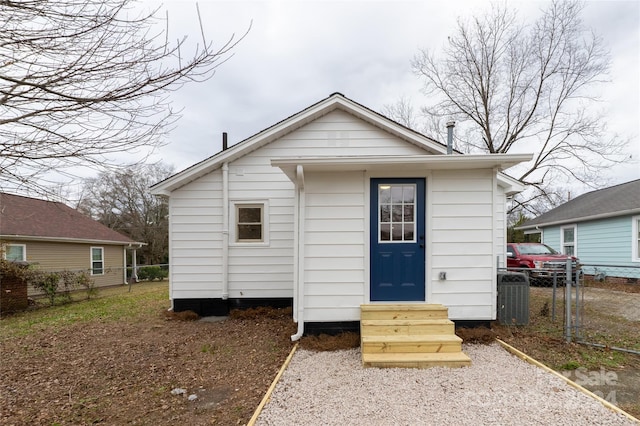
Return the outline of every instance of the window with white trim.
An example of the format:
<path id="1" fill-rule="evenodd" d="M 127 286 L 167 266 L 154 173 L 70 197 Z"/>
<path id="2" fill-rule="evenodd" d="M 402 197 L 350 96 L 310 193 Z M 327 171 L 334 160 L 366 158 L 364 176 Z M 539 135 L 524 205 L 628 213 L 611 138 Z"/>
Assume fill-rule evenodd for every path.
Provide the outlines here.
<path id="1" fill-rule="evenodd" d="M 577 256 L 577 246 L 576 242 L 577 238 L 577 229 L 575 225 L 570 226 L 561 227 L 561 241 L 562 253 L 571 256 Z"/>
<path id="2" fill-rule="evenodd" d="M 268 205 L 266 201 L 234 201 L 232 204 L 232 218 L 231 222 L 233 225 L 230 242 L 232 244 L 245 245 L 249 244 L 258 245 L 267 245 L 269 241 L 268 218 Z"/>
<path id="3" fill-rule="evenodd" d="M 632 262 L 640 262 L 640 216 L 636 216 L 632 218 Z"/>
<path id="4" fill-rule="evenodd" d="M 91 275 L 104 275 L 104 249 L 101 247 L 91 247 Z"/>
<path id="5" fill-rule="evenodd" d="M 11 261 L 26 261 L 26 244 L 6 244 L 4 247 L 4 259 Z"/>

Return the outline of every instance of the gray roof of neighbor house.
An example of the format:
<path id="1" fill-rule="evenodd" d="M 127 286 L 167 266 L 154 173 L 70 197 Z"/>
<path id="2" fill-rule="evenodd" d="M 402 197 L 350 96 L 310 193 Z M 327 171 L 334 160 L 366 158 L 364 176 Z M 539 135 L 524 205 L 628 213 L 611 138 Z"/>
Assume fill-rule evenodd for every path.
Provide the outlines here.
<path id="1" fill-rule="evenodd" d="M 640 214 L 640 179 L 590 192 L 577 197 L 533 219 L 526 222 L 517 228 L 523 230 L 572 222 L 579 222 L 633 214 Z"/>
<path id="2" fill-rule="evenodd" d="M 0 237 L 6 241 L 12 238 L 30 240 L 55 240 L 81 242 L 101 242 L 121 245 L 138 244 L 128 237 L 121 234 L 86 216 L 62 203 L 3 193 L 0 193 Z"/>

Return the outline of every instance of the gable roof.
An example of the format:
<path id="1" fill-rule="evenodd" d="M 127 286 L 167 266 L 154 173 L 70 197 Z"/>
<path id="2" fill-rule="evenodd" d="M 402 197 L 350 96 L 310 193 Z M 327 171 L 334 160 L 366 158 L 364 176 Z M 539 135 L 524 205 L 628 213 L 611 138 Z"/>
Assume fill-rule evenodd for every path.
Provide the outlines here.
<path id="1" fill-rule="evenodd" d="M 0 193 L 0 237 L 5 240 L 13 238 L 24 240 L 68 241 L 92 243 L 108 243 L 121 245 L 138 244 L 129 238 L 78 212 L 62 203 L 3 193 Z"/>
<path id="2" fill-rule="evenodd" d="M 388 118 L 354 101 L 339 93 L 334 93 L 328 97 L 252 136 L 166 179 L 151 186 L 151 192 L 157 195 L 168 195 L 173 191 L 217 169 L 225 162 L 229 162 L 239 158 L 273 141 L 286 135 L 319 118 L 335 110 L 341 110 L 367 122 L 407 142 L 423 148 L 427 153 L 440 154 L 446 154 L 446 145 L 419 133 Z"/>
<path id="3" fill-rule="evenodd" d="M 530 229 L 536 227 L 556 225 L 571 222 L 578 222 L 634 214 L 640 214 L 640 179 L 590 192 L 577 197 L 521 225 L 516 229 Z"/>

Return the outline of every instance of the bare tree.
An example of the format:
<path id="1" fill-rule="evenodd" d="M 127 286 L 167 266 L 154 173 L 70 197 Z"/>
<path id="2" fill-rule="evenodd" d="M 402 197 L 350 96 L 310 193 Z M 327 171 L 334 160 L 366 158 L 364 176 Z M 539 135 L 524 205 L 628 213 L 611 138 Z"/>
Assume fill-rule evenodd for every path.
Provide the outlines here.
<path id="1" fill-rule="evenodd" d="M 424 49 L 412 61 L 413 70 L 423 80 L 425 93 L 436 100 L 421 111 L 444 129 L 443 122 L 454 118 L 459 124 L 456 130 L 456 148 L 466 152 L 506 153 L 511 152 L 535 152 L 534 160 L 513 173 L 531 189 L 513 206 L 516 210 L 525 207 L 535 214 L 556 203 L 558 195 L 553 182 L 577 181 L 588 184 L 596 184 L 600 170 L 624 159 L 620 153 L 626 142 L 607 135 L 605 123 L 597 106 L 597 89 L 607 76 L 610 60 L 600 38 L 586 29 L 580 18 L 583 5 L 576 1 L 554 0 L 532 25 L 528 26 L 519 21 L 516 13 L 501 5 L 495 5 L 484 15 L 467 21 L 459 20 L 455 33 L 449 37 L 439 58 Z"/>
<path id="2" fill-rule="evenodd" d="M 186 82 L 203 81 L 211 77 L 217 67 L 231 56 L 231 51 L 246 34 L 238 38 L 233 35 L 219 48 L 206 40 L 203 30 L 201 44 L 187 45 L 186 37 L 171 43 L 168 38 L 168 27 L 160 26 L 156 10 L 144 13 L 134 0 L 58 0 L 50 2 L 36 0 L 0 1 L 0 93 L 0 188 L 32 188 L 49 170 L 64 173 L 73 167 L 83 165 L 98 168 L 114 164 L 114 154 L 127 152 L 141 156 L 163 143 L 163 135 L 178 116 L 171 108 L 168 94 Z"/>
<path id="3" fill-rule="evenodd" d="M 140 264 L 157 264 L 167 262 L 168 258 L 168 207 L 166 199 L 151 195 L 148 189 L 151 185 L 167 177 L 172 174 L 172 167 L 160 163 L 155 164 L 131 166 L 123 170 L 101 173 L 98 177 L 86 179 L 83 188 L 78 210 L 107 226 L 135 240 L 147 244 L 138 251 Z"/>

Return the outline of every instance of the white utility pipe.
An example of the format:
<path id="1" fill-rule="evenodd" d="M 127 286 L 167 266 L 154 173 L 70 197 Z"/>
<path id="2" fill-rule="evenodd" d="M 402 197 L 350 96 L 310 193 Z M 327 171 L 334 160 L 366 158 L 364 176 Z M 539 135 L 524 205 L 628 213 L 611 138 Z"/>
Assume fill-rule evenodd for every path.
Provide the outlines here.
<path id="1" fill-rule="evenodd" d="M 229 245 L 229 198 L 228 163 L 224 162 L 222 166 L 223 195 L 222 208 L 223 221 L 222 226 L 222 294 L 221 296 L 222 300 L 227 300 L 229 296 L 228 269 Z"/>

